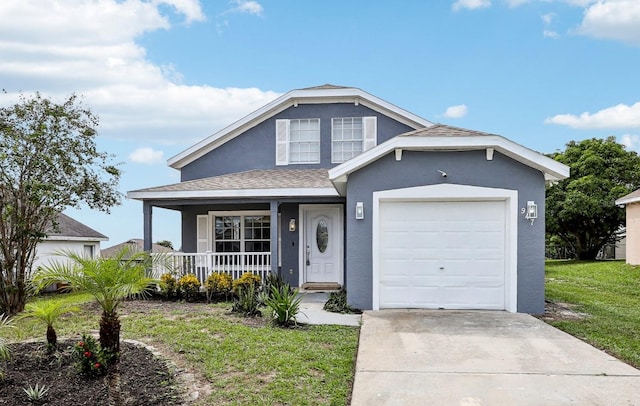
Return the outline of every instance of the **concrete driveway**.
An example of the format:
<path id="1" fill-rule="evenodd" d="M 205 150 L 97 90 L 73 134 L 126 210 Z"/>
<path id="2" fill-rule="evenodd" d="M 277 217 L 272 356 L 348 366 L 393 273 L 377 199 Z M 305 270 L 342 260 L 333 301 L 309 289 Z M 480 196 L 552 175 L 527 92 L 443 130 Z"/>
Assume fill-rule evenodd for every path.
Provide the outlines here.
<path id="1" fill-rule="evenodd" d="M 363 316 L 352 401 L 351 406 L 390 405 L 486 406 L 505 405 L 640 405 L 640 371 L 529 315 L 486 311 L 403 310 L 366 311 Z"/>

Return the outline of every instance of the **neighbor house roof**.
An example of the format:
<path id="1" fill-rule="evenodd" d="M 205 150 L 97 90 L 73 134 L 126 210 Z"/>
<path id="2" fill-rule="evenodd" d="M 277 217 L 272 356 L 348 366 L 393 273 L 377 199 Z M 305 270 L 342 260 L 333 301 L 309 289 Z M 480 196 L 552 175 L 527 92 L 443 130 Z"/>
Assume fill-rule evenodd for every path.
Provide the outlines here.
<path id="1" fill-rule="evenodd" d="M 144 239 L 132 239 L 108 248 L 101 250 L 101 256 L 104 258 L 108 258 L 113 256 L 125 248 L 129 249 L 132 254 L 144 251 Z M 174 252 L 174 250 L 158 244 L 152 244 L 152 253 L 165 253 Z"/>
<path id="2" fill-rule="evenodd" d="M 488 160 L 493 159 L 493 152 L 497 151 L 517 161 L 543 172 L 547 181 L 556 181 L 569 177 L 570 172 L 569 167 L 542 154 L 527 148 L 498 135 L 440 124 L 436 124 L 425 128 L 419 129 L 399 135 L 329 170 L 329 177 L 339 191 L 344 194 L 348 175 L 395 150 L 396 160 L 401 160 L 403 150 L 435 151 L 442 151 L 486 150 Z"/>
<path id="3" fill-rule="evenodd" d="M 102 241 L 107 241 L 108 237 L 68 216 L 62 213 L 59 213 L 56 220 L 57 224 L 56 227 L 51 227 L 47 232 L 47 240 L 79 240 Z"/>
<path id="4" fill-rule="evenodd" d="M 624 205 L 632 203 L 640 202 L 640 189 L 638 189 L 616 200 L 615 203 L 617 205 Z"/>
<path id="5" fill-rule="evenodd" d="M 290 91 L 264 106 L 208 137 L 182 152 L 170 158 L 167 162 L 172 168 L 179 169 L 190 163 L 251 128 L 285 110 L 290 107 L 302 104 L 349 103 L 360 104 L 390 117 L 413 128 L 419 128 L 431 126 L 431 122 L 357 88 L 337 86 L 329 84 Z"/>
<path id="6" fill-rule="evenodd" d="M 301 196 L 339 196 L 329 178 L 327 169 L 272 169 L 270 170 L 253 170 L 206 178 L 127 192 L 127 197 L 140 200 L 149 199 L 200 198 L 270 197 Z"/>

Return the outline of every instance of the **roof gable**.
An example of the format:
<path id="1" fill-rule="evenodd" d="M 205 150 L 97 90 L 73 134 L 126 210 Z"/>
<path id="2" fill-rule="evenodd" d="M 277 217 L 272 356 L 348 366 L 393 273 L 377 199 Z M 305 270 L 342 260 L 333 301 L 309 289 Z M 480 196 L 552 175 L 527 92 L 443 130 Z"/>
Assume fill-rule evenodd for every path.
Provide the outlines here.
<path id="1" fill-rule="evenodd" d="M 620 198 L 615 201 L 615 204 L 620 206 L 629 204 L 634 203 L 640 202 L 640 189 L 638 189 Z"/>
<path id="2" fill-rule="evenodd" d="M 402 150 L 423 151 L 444 151 L 487 150 L 487 155 L 497 151 L 519 162 L 543 172 L 547 181 L 556 181 L 569 177 L 569 167 L 544 155 L 513 142 L 501 136 L 468 129 L 438 124 L 432 126 L 401 134 L 363 153 L 340 165 L 329 170 L 329 177 L 342 195 L 346 189 L 347 176 L 351 173 L 366 166 L 393 151 L 401 158 Z"/>
<path id="3" fill-rule="evenodd" d="M 327 84 L 320 86 L 294 90 L 283 95 L 273 101 L 208 137 L 182 152 L 174 156 L 167 161 L 168 165 L 175 169 L 180 169 L 230 140 L 290 107 L 305 104 L 349 103 L 360 104 L 416 129 L 431 126 L 431 122 L 409 112 L 357 88 L 345 87 Z"/>
<path id="4" fill-rule="evenodd" d="M 62 213 L 59 213 L 56 220 L 57 225 L 54 229 L 53 227 L 47 231 L 47 239 L 49 240 L 70 239 L 99 241 L 108 240 L 108 237 L 70 217 Z"/>

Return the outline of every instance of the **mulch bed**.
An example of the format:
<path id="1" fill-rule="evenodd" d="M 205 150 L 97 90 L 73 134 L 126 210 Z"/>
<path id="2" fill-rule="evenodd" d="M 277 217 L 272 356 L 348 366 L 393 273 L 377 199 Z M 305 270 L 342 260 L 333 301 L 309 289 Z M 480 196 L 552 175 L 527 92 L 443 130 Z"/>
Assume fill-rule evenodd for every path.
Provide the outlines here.
<path id="1" fill-rule="evenodd" d="M 59 405 L 64 406 L 86 405 L 97 406 L 113 404 L 110 400 L 109 385 L 113 380 L 113 376 L 90 378 L 79 374 L 73 359 L 73 346 L 77 341 L 59 342 L 59 351 L 53 355 L 46 354 L 46 344 L 29 342 L 10 344 L 12 359 L 6 364 L 4 381 L 0 381 L 0 405 L 24 405 L 35 404 L 53 406 Z M 178 405 L 182 403 L 182 395 L 179 391 L 174 374 L 164 361 L 155 356 L 146 348 L 123 342 L 121 346 L 121 355 L 118 368 L 120 375 L 120 394 L 123 405 L 154 405 L 163 406 Z M 31 403 L 23 389 L 37 384 L 46 385 L 49 389 L 42 401 Z"/>

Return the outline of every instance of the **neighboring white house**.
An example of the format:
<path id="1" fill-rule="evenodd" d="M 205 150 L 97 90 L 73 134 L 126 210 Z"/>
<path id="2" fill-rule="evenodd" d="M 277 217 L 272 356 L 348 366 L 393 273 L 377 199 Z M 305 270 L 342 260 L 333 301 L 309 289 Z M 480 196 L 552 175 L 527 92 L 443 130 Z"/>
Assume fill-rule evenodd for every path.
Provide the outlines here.
<path id="1" fill-rule="evenodd" d="M 32 267 L 34 270 L 43 265 L 47 265 L 50 261 L 56 259 L 56 253 L 63 251 L 72 251 L 87 257 L 94 258 L 100 256 L 100 245 L 101 241 L 108 241 L 108 237 L 64 214 L 60 213 L 57 219 L 57 227 L 48 232 L 48 236 L 42 242 L 38 244 Z"/>

